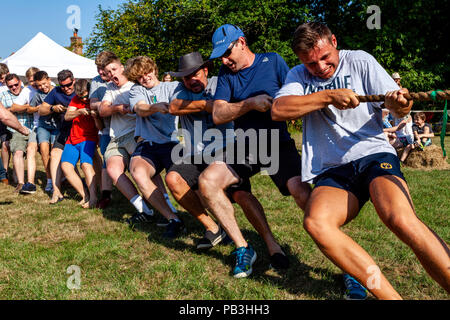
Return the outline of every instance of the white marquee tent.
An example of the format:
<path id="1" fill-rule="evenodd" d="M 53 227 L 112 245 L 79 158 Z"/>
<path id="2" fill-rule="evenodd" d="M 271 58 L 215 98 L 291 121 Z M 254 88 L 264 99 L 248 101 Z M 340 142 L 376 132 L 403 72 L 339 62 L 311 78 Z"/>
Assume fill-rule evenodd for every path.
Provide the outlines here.
<path id="1" fill-rule="evenodd" d="M 44 34 L 39 31 L 31 40 L 15 53 L 2 61 L 0 62 L 7 64 L 11 73 L 15 73 L 20 76 L 25 76 L 26 70 L 30 67 L 36 67 L 47 72 L 51 78 L 56 78 L 58 72 L 64 69 L 68 69 L 72 71 L 75 78 L 84 78 L 89 79 L 98 75 L 96 66 L 94 61 L 76 54 L 68 50 L 55 42 Z"/>

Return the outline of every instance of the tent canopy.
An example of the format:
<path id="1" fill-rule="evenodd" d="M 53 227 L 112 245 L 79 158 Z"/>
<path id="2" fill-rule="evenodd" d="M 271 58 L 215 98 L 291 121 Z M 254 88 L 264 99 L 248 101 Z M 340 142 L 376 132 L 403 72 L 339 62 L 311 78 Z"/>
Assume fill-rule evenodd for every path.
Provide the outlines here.
<path id="1" fill-rule="evenodd" d="M 68 50 L 55 42 L 44 34 L 39 32 L 26 44 L 19 50 L 1 62 L 7 65 L 11 73 L 15 73 L 20 76 L 24 76 L 27 69 L 31 67 L 36 67 L 47 72 L 49 76 L 53 78 L 57 77 L 58 72 L 64 69 L 68 69 L 72 71 L 75 78 L 84 78 L 89 79 L 98 75 L 96 66 L 94 61 L 76 54 Z"/>

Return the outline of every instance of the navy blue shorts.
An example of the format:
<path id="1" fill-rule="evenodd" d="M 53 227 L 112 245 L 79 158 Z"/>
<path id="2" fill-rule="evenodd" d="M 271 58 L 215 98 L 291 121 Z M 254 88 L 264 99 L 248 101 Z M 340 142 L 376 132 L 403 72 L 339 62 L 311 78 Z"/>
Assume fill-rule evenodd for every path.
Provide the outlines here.
<path id="1" fill-rule="evenodd" d="M 163 169 L 166 169 L 166 173 L 173 164 L 171 156 L 172 150 L 177 144 L 172 142 L 163 144 L 152 143 L 144 141 L 140 141 L 137 146 L 135 150 L 131 157 L 140 156 L 147 159 L 151 161 L 151 165 L 156 169 L 155 175 L 159 174 Z"/>
<path id="2" fill-rule="evenodd" d="M 370 199 L 369 186 L 372 180 L 380 176 L 393 175 L 398 177 L 406 181 L 400 169 L 400 163 L 398 158 L 396 155 L 389 153 L 377 153 L 359 159 L 338 167 L 333 168 L 326 171 L 314 179 L 315 187 L 324 186 L 329 186 L 343 189 L 352 193 L 356 196 L 359 202 L 359 210 Z"/>

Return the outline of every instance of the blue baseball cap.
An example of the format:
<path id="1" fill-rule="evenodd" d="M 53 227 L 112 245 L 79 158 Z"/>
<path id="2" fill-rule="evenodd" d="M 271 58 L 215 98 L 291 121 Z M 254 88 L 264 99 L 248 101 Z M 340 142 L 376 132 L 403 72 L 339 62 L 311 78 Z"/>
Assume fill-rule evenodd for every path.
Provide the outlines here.
<path id="1" fill-rule="evenodd" d="M 245 37 L 245 36 L 241 29 L 234 25 L 226 24 L 219 27 L 214 33 L 212 38 L 213 50 L 211 55 L 209 59 L 214 59 L 222 56 L 226 51 L 233 41 L 237 40 L 240 37 Z"/>

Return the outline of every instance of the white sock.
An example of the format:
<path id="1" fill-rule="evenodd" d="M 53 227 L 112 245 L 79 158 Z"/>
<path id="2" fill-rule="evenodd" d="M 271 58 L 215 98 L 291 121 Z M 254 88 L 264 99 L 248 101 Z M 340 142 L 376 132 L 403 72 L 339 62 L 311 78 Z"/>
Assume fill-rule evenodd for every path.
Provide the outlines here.
<path id="1" fill-rule="evenodd" d="M 153 210 L 148 208 L 148 207 L 140 195 L 135 195 L 130 201 L 131 203 L 136 209 L 139 213 L 144 213 L 148 215 L 153 215 Z"/>
<path id="2" fill-rule="evenodd" d="M 176 208 L 175 208 L 171 202 L 168 194 L 166 193 L 164 193 L 164 197 L 166 201 L 172 212 L 176 214 L 178 212 Z"/>
<path id="3" fill-rule="evenodd" d="M 145 214 L 152 216 L 154 215 L 154 213 L 153 209 L 151 209 L 148 207 L 146 202 L 144 201 L 142 201 L 143 206 L 143 210 Z"/>

